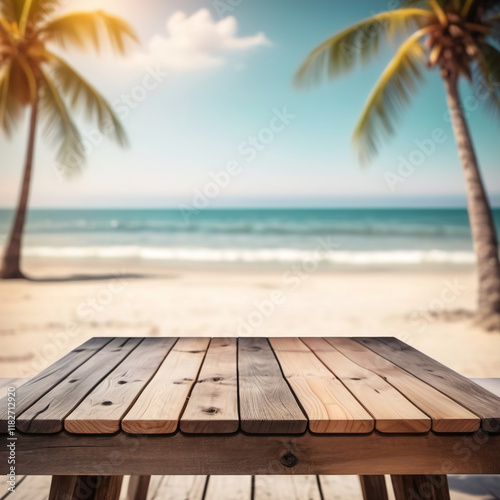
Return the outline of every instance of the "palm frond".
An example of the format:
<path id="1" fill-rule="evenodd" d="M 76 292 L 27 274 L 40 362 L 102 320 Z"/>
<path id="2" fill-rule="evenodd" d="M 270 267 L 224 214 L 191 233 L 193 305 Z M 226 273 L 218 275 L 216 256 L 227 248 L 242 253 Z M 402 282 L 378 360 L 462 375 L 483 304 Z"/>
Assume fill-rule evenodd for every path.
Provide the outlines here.
<path id="1" fill-rule="evenodd" d="M 102 40 L 101 36 L 103 32 L 107 35 L 114 50 L 121 54 L 125 54 L 127 48 L 126 44 L 127 40 L 138 42 L 137 35 L 131 26 L 125 21 L 119 17 L 108 14 L 102 11 L 96 11 L 92 12 L 75 12 L 64 15 L 48 22 L 40 29 L 40 32 L 46 40 L 58 43 L 61 47 L 65 48 L 69 45 L 84 50 L 91 46 L 97 51 L 101 49 Z"/>
<path id="2" fill-rule="evenodd" d="M 407 0 L 403 2 L 403 6 L 406 7 L 413 7 L 430 8 L 429 0 Z M 456 1 L 457 0 L 436 0 L 436 1 L 443 9 L 447 7 L 447 5 Z M 463 2 L 467 0 L 459 0 Z"/>
<path id="3" fill-rule="evenodd" d="M 3 130 L 7 137 L 11 136 L 14 129 L 17 125 L 23 113 L 23 106 L 15 96 L 11 76 L 11 64 L 9 61 L 0 71 L 0 129 Z"/>
<path id="4" fill-rule="evenodd" d="M 410 99 L 416 92 L 418 83 L 423 80 L 422 71 L 425 62 L 423 49 L 420 43 L 419 39 L 427 34 L 428 30 L 424 28 L 415 33 L 402 44 L 393 58 L 381 75 L 368 98 L 354 132 L 353 141 L 358 147 L 361 161 L 365 161 L 377 153 L 380 143 L 386 136 L 390 136 L 394 131 L 393 120 L 398 118 L 401 108 L 409 104 Z"/>
<path id="5" fill-rule="evenodd" d="M 471 9 L 475 1 L 476 0 L 465 0 L 465 2 L 462 8 L 461 12 L 461 16 L 464 18 L 466 18 L 468 16 Z"/>
<path id="6" fill-rule="evenodd" d="M 61 3 L 61 0 L 0 0 L 0 15 L 4 17 L 10 23 L 16 23 L 20 28 L 21 33 L 24 35 L 27 29 L 31 30 L 42 22 L 51 14 L 52 14 Z"/>
<path id="7" fill-rule="evenodd" d="M 23 0 L 24 4 L 19 23 L 21 34 L 28 34 L 28 36 L 36 30 L 36 28 L 45 22 L 48 16 L 54 13 L 57 8 L 61 5 L 61 0 Z"/>
<path id="8" fill-rule="evenodd" d="M 23 0 L 0 0 L 0 15 L 6 19 L 10 23 L 18 23 L 21 13 L 23 5 Z"/>
<path id="9" fill-rule="evenodd" d="M 36 79 L 33 68 L 22 54 L 17 57 L 16 61 L 24 73 L 26 82 L 27 89 L 29 97 L 29 100 L 32 104 L 37 99 L 37 95 L 38 91 Z"/>
<path id="10" fill-rule="evenodd" d="M 84 163 L 84 156 L 81 150 L 81 138 L 77 128 L 70 116 L 68 110 L 53 81 L 47 73 L 42 72 L 42 83 L 40 101 L 40 113 L 44 122 L 45 134 L 48 139 L 55 143 L 60 143 L 57 158 L 61 165 L 60 172 L 64 175 L 70 175 L 78 171 Z"/>
<path id="11" fill-rule="evenodd" d="M 83 108 L 90 120 L 95 119 L 99 127 L 106 130 L 111 126 L 113 135 L 117 142 L 123 146 L 127 145 L 127 141 L 126 134 L 118 118 L 109 104 L 106 100 L 96 89 L 62 58 L 48 51 L 46 55 L 50 58 L 53 78 L 56 85 L 59 91 L 68 98 L 73 109 L 76 110 L 79 106 Z"/>
<path id="12" fill-rule="evenodd" d="M 484 43 L 479 46 L 481 56 L 478 63 L 473 82 L 474 87 L 479 90 L 481 85 L 485 87 L 486 93 L 475 91 L 476 96 L 485 104 L 488 110 L 491 110 L 500 117 L 500 51 L 490 44 Z"/>
<path id="13" fill-rule="evenodd" d="M 344 30 L 327 40 L 312 51 L 300 67 L 295 78 L 295 85 L 300 86 L 318 81 L 326 71 L 327 77 L 331 79 L 355 68 L 358 62 L 365 62 L 379 52 L 379 44 L 381 36 L 386 35 L 390 37 L 406 31 L 409 27 L 418 26 L 435 15 L 431 11 L 419 8 L 406 8 L 377 14 L 354 25 Z"/>
<path id="14" fill-rule="evenodd" d="M 432 8 L 436 15 L 442 25 L 446 25 L 447 23 L 447 17 L 444 11 L 444 6 L 440 4 L 442 3 L 435 0 L 428 0 L 429 6 Z"/>

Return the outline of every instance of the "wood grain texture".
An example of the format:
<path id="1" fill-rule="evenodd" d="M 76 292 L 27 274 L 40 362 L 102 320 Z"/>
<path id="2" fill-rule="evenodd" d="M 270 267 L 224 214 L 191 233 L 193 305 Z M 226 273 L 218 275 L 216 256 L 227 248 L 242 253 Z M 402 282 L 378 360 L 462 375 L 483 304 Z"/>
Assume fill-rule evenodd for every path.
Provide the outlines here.
<path id="1" fill-rule="evenodd" d="M 255 481 L 254 500 L 322 500 L 319 489 L 317 477 L 313 475 L 289 476 L 269 475 L 267 476 L 255 476 Z"/>
<path id="2" fill-rule="evenodd" d="M 53 476 L 50 489 L 49 500 L 119 500 L 123 476 Z"/>
<path id="3" fill-rule="evenodd" d="M 430 357 L 393 337 L 382 337 L 374 338 L 360 337 L 354 339 L 385 358 L 442 392 L 481 418 L 483 428 L 489 432 L 500 432 L 500 398 L 473 382 Z"/>
<path id="4" fill-rule="evenodd" d="M 189 433 L 229 433 L 236 432 L 239 427 L 237 374 L 237 338 L 214 338 L 211 342 L 197 381 L 194 386 L 187 405 L 181 418 L 180 425 L 181 431 Z"/>
<path id="5" fill-rule="evenodd" d="M 303 341 L 316 355 L 342 382 L 375 419 L 375 428 L 381 432 L 390 433 L 399 433 L 403 432 L 420 433 L 429 431 L 431 427 L 431 419 L 409 401 L 393 387 L 380 377 L 365 369 L 353 362 L 337 350 L 325 340 L 320 338 L 302 338 Z"/>
<path id="6" fill-rule="evenodd" d="M 376 431 L 369 434 L 319 434 L 307 432 L 300 435 L 252 435 L 241 433 L 226 435 L 188 435 L 183 433 L 150 436 L 119 433 L 115 435 L 75 435 L 64 431 L 55 435 L 19 434 L 16 445 L 18 474 L 39 475 L 92 474 L 99 470 L 108 475 L 189 474 L 292 474 L 355 474 L 359 475 L 447 473 L 460 474 L 500 474 L 500 461 L 497 456 L 500 445 L 500 434 L 489 434 L 481 430 L 471 435 L 437 434 L 432 432 L 425 434 L 383 434 Z M 0 474 L 7 473 L 7 450 L 4 446 L 0 451 Z M 296 465 L 287 468 L 281 461 L 283 457 L 290 454 L 296 456 Z M 75 461 L 75 449 L 79 453 Z"/>
<path id="7" fill-rule="evenodd" d="M 475 415 L 445 395 L 426 383 L 410 374 L 399 367 L 378 355 L 363 345 L 348 338 L 325 338 L 329 343 L 352 361 L 380 376 L 398 390 L 416 406 L 432 418 L 432 429 L 436 432 L 475 432 L 480 426 L 480 419 Z"/>
<path id="8" fill-rule="evenodd" d="M 381 475 L 360 475 L 359 477 L 363 498 L 363 500 L 388 500 L 387 488 L 386 487 L 385 476 Z"/>
<path id="9" fill-rule="evenodd" d="M 130 477 L 127 492 L 127 500 L 147 500 L 149 487 L 151 479 L 151 475 L 141 476 L 134 475 Z"/>
<path id="10" fill-rule="evenodd" d="M 295 399 L 281 372 L 280 367 L 266 338 L 240 338 L 238 356 L 239 380 L 239 397 L 241 428 L 245 432 L 261 434 L 272 433 L 281 433 L 296 434 L 304 432 L 307 427 L 307 420 Z"/>
<path id="11" fill-rule="evenodd" d="M 391 479 L 396 500 L 426 499 L 435 500 L 450 500 L 450 496 L 447 479 L 446 475 L 414 475 L 398 476 L 392 475 Z"/>
<path id="12" fill-rule="evenodd" d="M 111 341 L 111 338 L 103 338 L 92 338 L 77 348 L 70 352 L 22 385 L 16 392 L 16 410 L 18 416 L 42 397 L 61 381 L 89 359 L 105 345 Z M 0 400 L 0 433 L 7 433 L 7 399 L 5 397 Z"/>
<path id="13" fill-rule="evenodd" d="M 60 499 L 73 498 L 73 500 L 119 500 L 123 478 L 123 476 L 82 476 L 80 475 L 76 477 L 76 484 L 74 488 L 73 496 L 70 496 L 69 491 L 67 496 L 65 495 L 59 497 Z"/>
<path id="14" fill-rule="evenodd" d="M 145 338 L 112 372 L 108 374 L 65 420 L 64 425 L 65 429 L 70 432 L 85 434 L 113 433 L 120 431 L 120 423 L 122 418 L 155 373 L 177 340 L 176 338 Z"/>
<path id="15" fill-rule="evenodd" d="M 313 432 L 323 433 L 350 432 L 364 433 L 372 431 L 374 427 L 374 420 L 370 415 L 344 386 L 323 364 L 299 338 L 269 338 L 270 343 L 275 353 L 284 375 L 305 412 L 309 421 L 309 429 Z"/>
<path id="16" fill-rule="evenodd" d="M 211 475 L 208 479 L 207 489 L 203 500 L 252 500 L 252 476 L 240 476 L 228 475 L 224 476 L 216 475 Z"/>
<path id="17" fill-rule="evenodd" d="M 48 499 L 51 500 L 72 499 L 74 496 L 77 479 L 77 476 L 60 476 L 56 475 L 52 477 Z"/>
<path id="18" fill-rule="evenodd" d="M 62 430 L 64 419 L 100 381 L 122 361 L 142 340 L 141 338 L 116 338 L 107 344 L 86 362 L 81 365 L 68 376 L 25 411 L 17 418 L 16 427 L 21 431 L 31 433 L 54 433 Z"/>
<path id="19" fill-rule="evenodd" d="M 179 420 L 187 401 L 190 391 L 196 380 L 206 353 L 210 340 L 209 338 L 180 338 L 134 404 L 123 418 L 121 426 L 124 431 L 136 434 L 168 434 L 177 431 Z"/>

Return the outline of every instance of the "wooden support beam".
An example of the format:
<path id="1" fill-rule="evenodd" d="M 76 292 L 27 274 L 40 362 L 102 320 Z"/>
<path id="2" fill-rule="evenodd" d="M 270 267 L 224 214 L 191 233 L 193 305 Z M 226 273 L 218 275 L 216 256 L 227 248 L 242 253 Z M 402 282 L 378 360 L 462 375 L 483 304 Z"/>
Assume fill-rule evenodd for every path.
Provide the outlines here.
<path id="1" fill-rule="evenodd" d="M 359 476 L 363 497 L 364 500 L 388 500 L 387 490 L 384 475 L 363 475 Z"/>
<path id="2" fill-rule="evenodd" d="M 448 484 L 446 475 L 392 475 L 391 478 L 396 500 L 450 500 Z"/>

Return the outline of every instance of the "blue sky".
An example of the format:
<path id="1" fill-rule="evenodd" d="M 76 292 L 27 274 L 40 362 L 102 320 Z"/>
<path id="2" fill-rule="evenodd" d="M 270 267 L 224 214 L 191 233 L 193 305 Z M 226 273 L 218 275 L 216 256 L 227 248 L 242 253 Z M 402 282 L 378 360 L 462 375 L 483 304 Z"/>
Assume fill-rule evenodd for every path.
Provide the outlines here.
<path id="1" fill-rule="evenodd" d="M 129 149 L 122 150 L 83 120 L 78 120 L 87 139 L 87 167 L 71 180 L 62 179 L 55 161 L 55 149 L 38 137 L 31 205 L 43 207 L 174 207 L 193 204 L 207 190 L 209 207 L 248 206 L 415 206 L 463 205 L 464 183 L 450 124 L 446 118 L 446 105 L 442 84 L 436 71 L 428 73 L 427 82 L 397 125 L 398 132 L 369 166 L 360 167 L 351 145 L 351 135 L 368 93 L 391 55 L 391 48 L 383 50 L 378 60 L 337 80 L 304 91 L 292 87 L 293 73 L 310 50 L 334 33 L 364 17 L 387 8 L 387 0 L 344 2 L 333 0 L 296 1 L 275 0 L 165 1 L 157 0 L 73 0 L 70 9 L 102 8 L 125 17 L 138 31 L 143 45 L 125 61 L 108 54 L 82 56 L 72 51 L 66 56 L 114 105 L 121 115 L 131 143 Z M 473 90 L 464 85 L 462 91 L 469 107 L 469 120 L 487 187 L 494 204 L 500 202 L 500 177 L 498 173 L 498 139 L 500 125 L 473 96 Z M 11 141 L 0 135 L 2 166 L 0 196 L 2 206 L 10 206 L 16 201 L 27 136 L 26 119 Z M 391 187 L 389 179 L 403 161 L 413 165 L 413 173 Z M 423 153 L 415 140 L 429 147 Z M 429 145 L 434 133 L 440 140 Z M 214 177 L 222 186 L 213 188 Z M 231 170 L 225 175 L 216 172 Z"/>

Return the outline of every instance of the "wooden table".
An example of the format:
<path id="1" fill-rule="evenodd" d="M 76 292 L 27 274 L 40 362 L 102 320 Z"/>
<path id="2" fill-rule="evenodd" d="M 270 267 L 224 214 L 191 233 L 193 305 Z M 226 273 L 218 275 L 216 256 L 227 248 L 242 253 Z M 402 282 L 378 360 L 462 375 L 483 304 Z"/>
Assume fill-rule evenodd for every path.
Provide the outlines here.
<path id="1" fill-rule="evenodd" d="M 93 338 L 74 350 L 16 390 L 16 428 L 8 427 L 7 397 L 0 402 L 0 432 L 16 438 L 16 474 L 54 475 L 50 498 L 81 498 L 85 489 L 93 491 L 91 498 L 116 499 L 123 475 L 134 475 L 138 499 L 151 474 L 356 474 L 361 476 L 365 498 L 383 498 L 381 475 L 390 473 L 397 498 L 449 498 L 446 477 L 448 473 L 500 474 L 500 398 L 415 349 L 394 338 Z M 0 452 L 1 474 L 8 472 L 6 446 Z"/>

